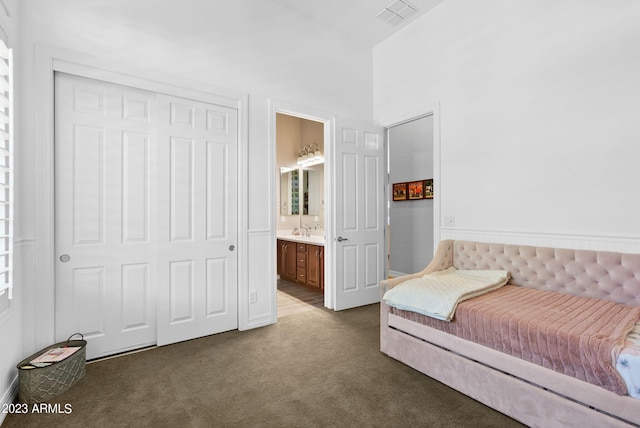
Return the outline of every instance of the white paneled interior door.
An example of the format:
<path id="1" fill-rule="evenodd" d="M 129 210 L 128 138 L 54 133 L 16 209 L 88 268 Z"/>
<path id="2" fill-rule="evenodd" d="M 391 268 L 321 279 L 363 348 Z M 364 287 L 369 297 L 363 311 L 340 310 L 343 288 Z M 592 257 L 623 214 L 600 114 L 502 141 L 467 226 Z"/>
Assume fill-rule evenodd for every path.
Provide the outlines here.
<path id="1" fill-rule="evenodd" d="M 237 328 L 237 182 L 237 110 L 159 94 L 158 99 L 160 128 L 159 193 L 161 234 L 160 238 L 158 292 L 158 345 L 170 343 Z"/>
<path id="2" fill-rule="evenodd" d="M 156 340 L 156 314 L 154 288 L 156 277 L 155 255 L 158 242 L 154 232 L 157 228 L 152 211 L 157 195 L 152 180 L 155 101 L 154 93 L 59 73 L 55 77 L 55 138 L 56 274 L 56 339 L 63 340 L 75 332 L 82 333 L 88 342 L 87 357 L 94 358 L 153 344 Z"/>
<path id="3" fill-rule="evenodd" d="M 88 342 L 87 358 L 95 358 L 155 344 L 166 344 L 237 328 L 237 252 L 233 246 L 237 245 L 237 109 L 189 100 L 57 72 L 55 79 L 55 163 L 56 326 L 56 338 L 61 341 L 76 332 L 83 333 Z"/>
<path id="4" fill-rule="evenodd" d="M 335 164 L 335 226 L 336 234 L 334 238 L 335 252 L 335 309 L 339 310 L 379 302 L 379 282 L 383 279 L 385 254 L 384 239 L 384 147 L 381 129 L 357 123 L 338 122 L 336 137 Z"/>

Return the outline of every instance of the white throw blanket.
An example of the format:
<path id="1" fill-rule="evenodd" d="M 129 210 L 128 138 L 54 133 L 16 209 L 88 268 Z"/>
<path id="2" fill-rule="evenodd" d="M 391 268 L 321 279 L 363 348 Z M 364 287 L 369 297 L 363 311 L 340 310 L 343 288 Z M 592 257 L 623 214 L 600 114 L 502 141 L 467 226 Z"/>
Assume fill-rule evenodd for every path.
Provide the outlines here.
<path id="1" fill-rule="evenodd" d="M 500 270 L 459 270 L 452 267 L 445 270 L 434 272 L 421 277 L 408 280 L 387 291 L 383 297 L 384 301 L 390 306 L 403 310 L 411 311 L 446 321 L 451 321 L 459 302 L 478 296 L 501 287 L 508 282 L 510 275 L 508 271 Z"/>

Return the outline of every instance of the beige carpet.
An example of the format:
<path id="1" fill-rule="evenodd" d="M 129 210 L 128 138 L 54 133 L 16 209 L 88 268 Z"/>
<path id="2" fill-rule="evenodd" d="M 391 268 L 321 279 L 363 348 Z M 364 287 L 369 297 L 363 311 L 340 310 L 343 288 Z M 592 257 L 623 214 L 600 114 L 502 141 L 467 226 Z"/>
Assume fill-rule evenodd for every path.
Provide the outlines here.
<path id="1" fill-rule="evenodd" d="M 57 398 L 56 403 L 71 405 L 71 414 L 8 414 L 2 428 L 27 427 L 349 427 L 514 427 L 522 425 L 380 353 L 379 348 L 379 305 L 337 312 L 319 308 L 283 317 L 274 325 L 242 332 L 232 331 L 89 364 L 86 376 L 72 388 Z"/>

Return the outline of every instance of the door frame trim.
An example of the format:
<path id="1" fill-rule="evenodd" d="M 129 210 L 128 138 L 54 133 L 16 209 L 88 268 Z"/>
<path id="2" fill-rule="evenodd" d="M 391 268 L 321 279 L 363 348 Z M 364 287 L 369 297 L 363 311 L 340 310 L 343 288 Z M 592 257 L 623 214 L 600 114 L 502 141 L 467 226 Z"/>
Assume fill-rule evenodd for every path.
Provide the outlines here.
<path id="1" fill-rule="evenodd" d="M 272 171 L 270 184 L 271 194 L 270 198 L 272 209 L 269 213 L 270 219 L 270 231 L 269 238 L 273 252 L 277 247 L 277 218 L 275 214 L 277 209 L 277 194 L 275 174 L 277 170 L 276 151 L 277 144 L 276 137 L 276 114 L 280 113 L 304 119 L 324 123 L 324 149 L 325 169 L 324 174 L 325 228 L 325 243 L 324 248 L 325 272 L 333 272 L 334 248 L 329 237 L 334 236 L 333 197 L 332 181 L 334 172 L 333 157 L 335 137 L 334 133 L 336 120 L 335 115 L 310 108 L 270 99 L 269 100 L 269 147 L 271 171 Z M 330 309 L 334 309 L 334 287 L 333 276 L 325 274 L 324 295 L 324 306 Z M 272 294 L 272 306 L 273 322 L 277 322 L 277 282 L 275 269 L 276 263 L 270 263 L 270 277 L 273 282 L 270 286 Z M 277 257 L 273 257 L 274 262 Z"/>
<path id="2" fill-rule="evenodd" d="M 238 194 L 248 194 L 248 94 L 197 84 L 179 77 L 169 76 L 160 81 L 132 75 L 122 70 L 108 70 L 103 67 L 104 62 L 99 58 L 60 50 L 49 46 L 35 45 L 35 90 L 38 101 L 36 105 L 35 141 L 36 153 L 36 169 L 39 173 L 36 182 L 35 204 L 36 208 L 35 255 L 35 282 L 38 288 L 29 292 L 33 302 L 34 336 L 36 346 L 55 342 L 55 246 L 54 119 L 54 72 L 62 72 L 117 84 L 231 107 L 238 109 Z M 248 293 L 247 233 L 248 215 L 247 200 L 238 198 L 238 302 L 247 301 Z M 238 325 L 240 329 L 247 325 L 248 313 L 246 305 L 238 304 Z M 170 83 L 169 79 L 180 84 Z"/>
<path id="3" fill-rule="evenodd" d="M 433 246 L 434 254 L 441 239 L 441 152 L 440 125 L 440 102 L 435 102 L 410 111 L 408 111 L 392 117 L 383 123 L 385 144 L 385 156 L 389 156 L 386 149 L 388 142 L 388 129 L 418 119 L 428 116 L 433 116 L 433 140 L 434 194 L 434 208 L 433 233 L 434 239 Z M 389 208 L 387 202 L 390 198 L 390 194 L 385 195 L 385 218 L 388 219 L 389 213 Z M 388 173 L 386 175 L 387 183 L 386 188 L 389 193 Z M 385 271 L 388 267 L 387 260 L 385 256 Z M 387 225 L 385 223 L 385 234 Z"/>

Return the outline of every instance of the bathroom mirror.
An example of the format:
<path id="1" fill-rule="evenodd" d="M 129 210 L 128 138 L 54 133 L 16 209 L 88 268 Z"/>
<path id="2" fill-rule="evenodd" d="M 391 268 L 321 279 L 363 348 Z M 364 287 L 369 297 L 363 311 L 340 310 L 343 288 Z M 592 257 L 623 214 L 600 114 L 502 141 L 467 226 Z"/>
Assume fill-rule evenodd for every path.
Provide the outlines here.
<path id="1" fill-rule="evenodd" d="M 300 170 L 291 168 L 281 167 L 280 170 L 280 191 L 281 211 L 281 215 L 300 215 L 300 193 L 299 189 L 300 181 Z"/>
<path id="2" fill-rule="evenodd" d="M 324 168 L 323 164 L 304 168 L 280 167 L 280 215 L 286 215 L 319 216 L 324 208 L 323 204 L 324 192 L 324 178 L 323 174 Z"/>
<path id="3" fill-rule="evenodd" d="M 301 191 L 302 205 L 302 215 L 311 215 L 315 216 L 319 215 L 322 198 L 320 188 L 323 184 L 320 180 L 320 175 L 317 170 L 309 169 L 303 169 L 302 192 Z"/>

